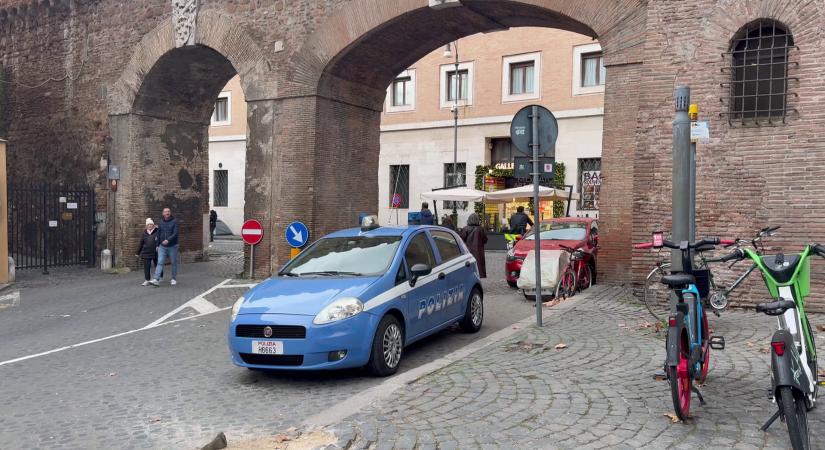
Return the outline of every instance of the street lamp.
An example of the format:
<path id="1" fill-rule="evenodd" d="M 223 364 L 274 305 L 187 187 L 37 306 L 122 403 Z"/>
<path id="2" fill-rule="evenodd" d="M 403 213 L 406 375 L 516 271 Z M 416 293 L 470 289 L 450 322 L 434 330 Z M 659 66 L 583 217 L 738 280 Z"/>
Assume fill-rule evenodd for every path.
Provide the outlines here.
<path id="1" fill-rule="evenodd" d="M 454 104 L 452 108 L 454 123 L 454 156 L 452 174 L 453 172 L 453 187 L 458 177 L 457 170 L 457 149 L 458 143 L 457 139 L 458 129 L 458 104 L 460 88 L 461 87 L 459 71 L 459 58 L 457 45 L 457 41 L 453 41 L 452 46 L 456 49 L 453 53 L 450 43 L 445 44 L 444 57 L 449 58 L 454 57 L 454 69 L 453 78 L 455 87 L 452 91 L 454 99 Z M 456 202 L 453 200 L 453 209 L 452 214 L 457 225 L 457 213 Z M 451 87 L 448 84 L 448 93 Z"/>

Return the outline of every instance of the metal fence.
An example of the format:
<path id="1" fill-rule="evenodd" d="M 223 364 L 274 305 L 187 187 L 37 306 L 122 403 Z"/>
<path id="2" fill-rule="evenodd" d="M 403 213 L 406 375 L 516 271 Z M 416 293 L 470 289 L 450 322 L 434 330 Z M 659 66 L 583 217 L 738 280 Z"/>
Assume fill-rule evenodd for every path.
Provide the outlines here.
<path id="1" fill-rule="evenodd" d="M 45 274 L 49 267 L 60 266 L 83 265 L 93 266 L 95 262 L 94 242 L 95 238 L 95 201 L 94 190 L 89 187 L 76 187 L 72 188 L 43 185 L 8 185 L 8 208 L 9 254 L 15 261 L 17 269 L 42 268 Z"/>

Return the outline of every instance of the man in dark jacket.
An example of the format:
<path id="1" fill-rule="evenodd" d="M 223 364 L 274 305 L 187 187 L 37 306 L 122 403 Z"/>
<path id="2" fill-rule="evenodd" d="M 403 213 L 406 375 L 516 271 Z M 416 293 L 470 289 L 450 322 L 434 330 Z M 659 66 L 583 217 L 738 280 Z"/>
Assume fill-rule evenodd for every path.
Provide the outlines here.
<path id="1" fill-rule="evenodd" d="M 420 215 L 420 225 L 434 225 L 434 217 L 433 213 L 429 210 L 427 202 L 423 202 L 422 205 Z"/>
<path id="2" fill-rule="evenodd" d="M 525 234 L 527 225 L 533 226 L 535 224 L 533 222 L 525 212 L 524 214 L 524 207 L 520 205 L 517 209 L 517 212 L 510 217 L 509 222 L 511 233 L 518 234 Z"/>
<path id="3" fill-rule="evenodd" d="M 144 268 L 144 276 L 145 280 L 142 285 L 147 287 L 150 283 L 151 275 L 151 269 L 153 262 L 156 268 L 158 267 L 158 254 L 157 249 L 160 244 L 158 229 L 151 218 L 147 218 L 145 222 L 146 227 L 142 234 L 142 237 L 136 255 L 143 260 Z"/>
<path id="4" fill-rule="evenodd" d="M 158 261 L 155 273 L 155 278 L 150 281 L 151 285 L 158 286 L 163 277 L 163 267 L 167 258 L 171 259 L 171 285 L 176 285 L 178 253 L 179 224 L 173 216 L 169 207 L 163 209 L 162 219 L 158 227 L 160 244 L 158 248 Z"/>
<path id="5" fill-rule="evenodd" d="M 216 228 L 217 224 L 217 214 L 215 210 L 210 210 L 209 219 L 210 241 L 211 242 L 215 241 L 214 240 L 214 232 Z"/>

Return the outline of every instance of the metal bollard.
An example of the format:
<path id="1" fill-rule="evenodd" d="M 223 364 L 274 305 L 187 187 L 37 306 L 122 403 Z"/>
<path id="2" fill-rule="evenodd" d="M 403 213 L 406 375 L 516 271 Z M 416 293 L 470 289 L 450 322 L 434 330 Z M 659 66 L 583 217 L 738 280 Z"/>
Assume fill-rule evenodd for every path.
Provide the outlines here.
<path id="1" fill-rule="evenodd" d="M 104 249 L 101 253 L 101 271 L 110 271 L 112 268 L 112 252 L 108 249 Z"/>

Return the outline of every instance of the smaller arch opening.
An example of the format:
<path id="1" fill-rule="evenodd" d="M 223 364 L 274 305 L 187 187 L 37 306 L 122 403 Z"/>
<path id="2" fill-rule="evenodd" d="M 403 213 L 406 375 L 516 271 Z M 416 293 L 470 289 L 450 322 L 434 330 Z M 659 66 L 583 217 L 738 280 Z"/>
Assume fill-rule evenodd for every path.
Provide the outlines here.
<path id="1" fill-rule="evenodd" d="M 789 83 L 792 79 L 789 75 L 790 51 L 796 48 L 791 31 L 780 22 L 770 19 L 759 19 L 743 27 L 733 38 L 729 49 L 731 74 L 728 117 L 730 122 L 751 123 L 784 121 L 788 113 L 787 102 Z"/>

